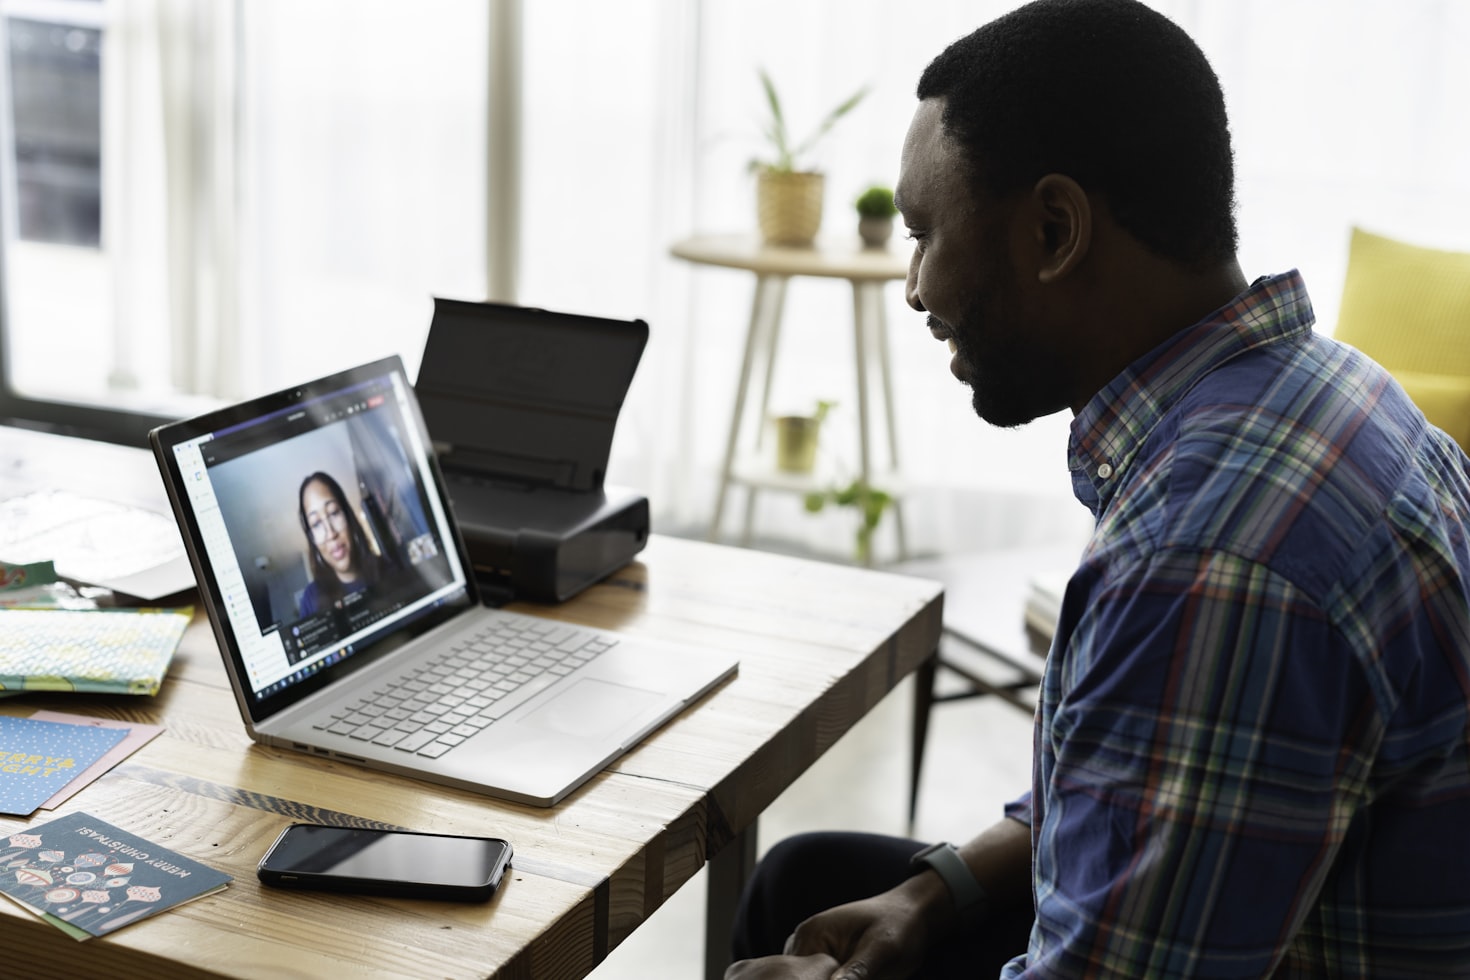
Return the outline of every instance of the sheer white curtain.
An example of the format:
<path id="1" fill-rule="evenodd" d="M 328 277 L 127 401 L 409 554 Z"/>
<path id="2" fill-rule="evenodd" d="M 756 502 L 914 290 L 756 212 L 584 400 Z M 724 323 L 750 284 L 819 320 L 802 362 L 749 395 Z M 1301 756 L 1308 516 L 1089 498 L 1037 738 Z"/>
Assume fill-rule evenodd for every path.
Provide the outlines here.
<path id="1" fill-rule="evenodd" d="M 752 282 L 741 273 L 694 269 L 667 257 L 668 244 L 688 233 L 753 229 L 753 190 L 744 165 L 760 149 L 758 65 L 770 70 L 799 129 L 863 83 L 874 87 L 868 100 L 833 131 L 816 161 L 829 174 L 825 234 L 852 234 L 851 199 L 870 181 L 893 182 L 919 72 L 942 47 L 1015 3 L 875 0 L 629 0 L 613 9 L 584 0 L 539 0 L 526 10 L 525 228 L 520 259 L 522 300 L 542 305 L 650 319 L 652 338 L 619 427 L 608 479 L 645 488 L 665 529 L 698 529 L 708 520 L 751 297 Z M 1299 266 L 1308 280 L 1324 332 L 1332 329 L 1352 224 L 1439 247 L 1469 249 L 1470 173 L 1470 6 L 1453 0 L 1236 0 L 1156 0 L 1156 5 L 1191 33 L 1210 57 L 1225 89 L 1236 145 L 1243 264 L 1248 277 Z M 966 391 L 948 377 L 945 353 L 890 286 L 890 338 L 904 467 L 914 488 L 906 511 L 912 551 L 963 550 L 1029 541 L 1072 540 L 1086 529 L 1087 513 L 1071 499 L 1065 467 L 1066 413 L 1015 431 L 996 431 L 972 418 Z M 798 280 L 791 286 L 773 403 L 801 407 L 822 396 L 840 402 L 830 437 L 852 444 L 850 305 L 843 284 Z M 758 527 L 840 555 L 850 553 L 851 514 L 805 515 L 797 500 L 767 493 L 757 514 Z"/>
<path id="2" fill-rule="evenodd" d="M 526 6 L 525 228 L 521 252 L 521 298 L 525 303 L 650 319 L 651 340 L 619 425 L 608 480 L 642 487 L 654 502 L 656 528 L 698 532 L 709 518 L 751 300 L 752 278 L 742 273 L 692 269 L 668 257 L 670 243 L 690 233 L 753 229 L 755 203 L 746 161 L 763 152 L 759 66 L 770 70 L 796 129 L 807 126 L 861 85 L 873 92 L 825 141 L 815 161 L 828 173 L 827 233 L 855 236 L 852 200 L 871 181 L 893 184 L 918 72 L 941 46 L 1006 5 L 926 3 L 921 24 L 901 4 L 880 0 L 822 3 L 643 0 L 608 9 L 578 0 L 555 0 Z M 919 548 L 932 548 L 961 524 L 975 527 L 974 540 L 1004 538 L 1019 511 L 1031 514 L 1037 486 L 1066 493 L 1064 454 L 1057 441 L 1010 433 L 987 436 L 969 417 L 967 392 L 945 379 L 947 356 L 905 306 L 896 283 L 889 292 L 893 356 L 905 468 L 920 490 L 906 511 Z M 772 407 L 809 406 L 819 397 L 840 403 L 823 436 L 831 446 L 856 447 L 849 291 L 845 283 L 797 279 L 789 291 Z M 757 514 L 757 527 L 842 557 L 852 551 L 852 514 L 806 515 L 796 497 L 767 494 Z M 963 482 L 992 490 L 989 510 L 975 510 L 949 490 Z M 1021 466 L 1014 446 L 1041 447 Z"/>
<path id="3" fill-rule="evenodd" d="M 0 11 L 26 25 L 20 43 L 100 31 L 101 186 L 101 242 L 96 246 L 18 241 L 8 232 L 5 340 L 12 381 L 25 393 L 175 414 L 200 406 L 179 394 L 230 400 L 396 351 L 415 369 L 436 295 L 484 299 L 490 277 L 487 176 L 492 119 L 490 97 L 492 16 L 519 6 L 519 0 L 360 0 L 102 0 L 96 3 L 2 0 Z M 58 93 L 49 111 L 61 131 L 78 110 Z M 44 104 L 46 93 L 27 80 L 27 107 Z M 500 208 L 498 232 L 513 244 L 514 225 Z M 89 83 L 75 72 L 63 80 L 70 90 Z M 500 127 L 495 139 L 515 141 L 514 129 Z"/>
<path id="4" fill-rule="evenodd" d="M 239 395 L 248 381 L 239 372 L 237 208 L 238 121 L 236 111 L 236 10 L 232 5 L 181 0 L 113 0 L 109 5 L 104 64 L 104 165 L 103 222 L 113 290 L 113 386 L 125 390 L 173 390 L 192 394 Z"/>
<path id="5" fill-rule="evenodd" d="M 315 0 L 107 0 L 107 139 L 107 254 L 120 257 L 100 287 L 128 332 L 112 374 L 143 389 L 170 385 L 224 397 L 281 385 L 393 351 L 415 368 L 436 294 L 477 300 L 491 291 L 533 306 L 648 319 L 653 333 L 617 432 L 608 479 L 647 491 L 660 529 L 699 531 L 709 518 L 752 292 L 748 275 L 687 266 L 668 257 L 668 245 L 685 234 L 753 229 L 753 188 L 745 163 L 761 151 L 759 67 L 770 71 L 799 130 L 865 83 L 872 93 L 824 142 L 815 160 L 829 175 L 825 234 L 852 235 L 851 199 L 869 182 L 893 183 L 918 73 L 945 44 L 1014 5 L 1003 0 L 622 0 L 338 2 Z M 1200 41 L 1223 81 L 1236 139 L 1243 263 L 1248 276 L 1301 267 L 1327 331 L 1333 326 L 1352 224 L 1424 244 L 1470 250 L 1470 60 L 1470 5 L 1454 0 L 1153 0 Z M 975 420 L 937 345 L 893 285 L 888 292 L 891 350 L 913 551 L 961 550 L 1079 535 L 1087 523 L 1065 476 L 1065 416 L 1002 433 Z M 797 279 L 790 289 L 773 408 L 837 400 L 828 443 L 849 455 L 853 440 L 850 302 L 844 283 Z M 767 493 L 756 516 L 760 529 L 842 556 L 851 550 L 852 514 L 805 515 L 796 499 Z M 491 57 L 491 38 L 514 26 L 521 13 L 519 65 Z M 512 112 L 492 113 L 493 90 L 518 85 L 519 143 Z"/>
<path id="6" fill-rule="evenodd" d="M 242 282 L 240 316 L 252 362 L 241 367 L 256 389 L 282 385 L 396 352 L 415 373 L 431 317 L 433 295 L 475 300 L 486 296 L 486 193 L 490 4 L 468 0 L 429 0 L 407 4 L 381 0 L 344 4 L 330 0 L 255 0 L 241 4 L 240 270 Z"/>
<path id="7" fill-rule="evenodd" d="M 1226 94 L 1236 148 L 1242 261 L 1249 276 L 1299 266 L 1307 282 L 1323 333 L 1334 328 L 1346 264 L 1349 228 L 1353 225 L 1427 246 L 1470 252 L 1470 60 L 1470 5 L 1454 0 L 1334 0 L 1251 0 L 1227 5 L 1196 1 L 1160 5 L 1198 38 L 1219 74 Z"/>

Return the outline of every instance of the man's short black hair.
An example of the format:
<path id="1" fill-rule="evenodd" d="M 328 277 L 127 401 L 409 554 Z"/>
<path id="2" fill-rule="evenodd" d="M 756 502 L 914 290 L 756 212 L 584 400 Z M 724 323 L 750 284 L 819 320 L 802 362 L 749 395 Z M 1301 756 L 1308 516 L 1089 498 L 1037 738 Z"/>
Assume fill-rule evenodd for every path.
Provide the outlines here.
<path id="1" fill-rule="evenodd" d="M 1157 255 L 1196 268 L 1235 258 L 1233 159 L 1223 93 L 1207 59 L 1192 39 L 1166 17 L 1133 0 L 1037 0 L 994 21 L 952 44 L 927 67 L 918 83 L 918 98 L 945 98 L 942 120 L 947 131 L 965 150 L 975 177 L 992 195 L 1003 196 L 1029 188 L 1046 173 L 1064 174 L 1104 200 L 1121 226 Z"/>

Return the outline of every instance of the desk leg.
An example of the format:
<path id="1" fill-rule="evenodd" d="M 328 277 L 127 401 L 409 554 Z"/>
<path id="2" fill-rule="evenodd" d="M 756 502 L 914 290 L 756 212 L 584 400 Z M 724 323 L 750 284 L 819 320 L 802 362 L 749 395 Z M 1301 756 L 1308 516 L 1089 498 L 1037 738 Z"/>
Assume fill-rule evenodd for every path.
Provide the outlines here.
<path id="1" fill-rule="evenodd" d="M 911 754 L 910 795 L 908 813 L 909 833 L 913 833 L 916 817 L 918 795 L 927 738 L 927 732 L 934 696 L 934 688 L 940 656 L 937 648 L 916 670 L 911 736 Z"/>
<path id="2" fill-rule="evenodd" d="M 741 367 L 715 506 L 708 536 L 711 541 L 718 539 L 740 434 L 745 413 L 745 404 L 757 351 L 766 348 L 765 369 L 769 375 L 772 344 L 766 344 L 763 339 L 770 316 L 766 309 L 773 303 L 769 286 L 775 285 L 775 319 L 779 320 L 780 306 L 784 300 L 785 278 L 758 274 Z"/>
<path id="3" fill-rule="evenodd" d="M 730 960 L 730 935 L 742 891 L 756 864 L 758 823 L 752 823 L 708 862 L 709 873 L 707 882 L 705 980 L 721 980 Z"/>

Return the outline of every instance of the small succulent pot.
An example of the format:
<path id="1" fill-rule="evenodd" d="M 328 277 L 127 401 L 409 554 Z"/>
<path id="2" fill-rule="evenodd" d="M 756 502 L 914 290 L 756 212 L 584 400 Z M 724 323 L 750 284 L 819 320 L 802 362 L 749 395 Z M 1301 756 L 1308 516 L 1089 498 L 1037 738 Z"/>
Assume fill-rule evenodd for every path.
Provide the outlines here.
<path id="1" fill-rule="evenodd" d="M 873 249 L 884 248 L 892 236 L 894 228 L 894 221 L 892 217 L 883 217 L 861 216 L 858 223 L 858 233 L 865 247 Z"/>

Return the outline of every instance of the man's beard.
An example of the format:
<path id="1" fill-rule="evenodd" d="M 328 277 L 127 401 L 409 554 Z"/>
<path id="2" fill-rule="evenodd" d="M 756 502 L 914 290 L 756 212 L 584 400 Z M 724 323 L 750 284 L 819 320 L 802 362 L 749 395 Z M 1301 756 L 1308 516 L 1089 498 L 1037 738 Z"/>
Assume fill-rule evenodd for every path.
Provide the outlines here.
<path id="1" fill-rule="evenodd" d="M 1047 393 L 1056 390 L 1058 363 L 1022 342 L 1025 338 L 1017 334 L 1022 317 L 1011 315 L 1015 307 L 983 312 L 977 300 L 966 310 L 961 324 L 945 324 L 954 342 L 965 376 L 964 382 L 972 388 L 972 407 L 981 419 L 996 427 L 1016 428 L 1054 411 Z M 993 331 L 985 337 L 986 349 L 983 353 L 975 351 L 974 338 L 988 326 Z"/>

